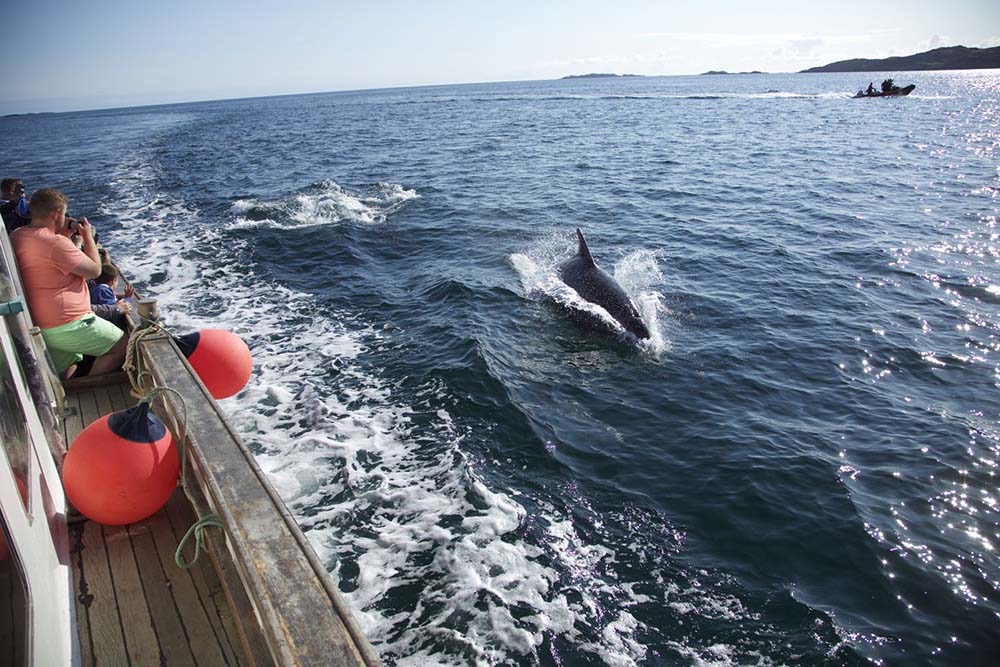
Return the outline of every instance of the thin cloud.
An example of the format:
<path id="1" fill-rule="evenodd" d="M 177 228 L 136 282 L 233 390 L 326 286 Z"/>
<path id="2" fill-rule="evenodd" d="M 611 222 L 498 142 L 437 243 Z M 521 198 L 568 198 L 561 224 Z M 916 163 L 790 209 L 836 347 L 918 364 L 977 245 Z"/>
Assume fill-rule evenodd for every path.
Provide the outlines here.
<path id="1" fill-rule="evenodd" d="M 928 50 L 949 45 L 951 41 L 949 37 L 936 34 L 921 45 L 924 50 Z"/>
<path id="2" fill-rule="evenodd" d="M 653 54 L 637 53 L 625 55 L 618 54 L 614 55 L 581 57 L 561 60 L 552 60 L 539 63 L 537 67 L 550 68 L 583 66 L 618 65 L 644 65 L 652 63 L 659 63 L 666 60 L 671 56 L 666 52 L 661 51 Z"/>
<path id="3" fill-rule="evenodd" d="M 621 56 L 591 56 L 571 59 L 547 61 L 540 64 L 543 67 L 561 67 L 587 65 L 588 66 L 610 64 L 622 64 L 630 61 L 628 58 Z"/>
<path id="4" fill-rule="evenodd" d="M 862 43 L 900 32 L 899 28 L 888 28 L 886 29 L 870 29 L 861 34 L 823 35 L 804 33 L 762 33 L 756 34 L 701 32 L 673 32 L 639 33 L 632 36 L 639 39 L 666 39 L 690 42 L 699 42 L 715 48 L 750 47 L 755 46 L 773 46 L 781 44 L 818 44 L 837 45 Z"/>

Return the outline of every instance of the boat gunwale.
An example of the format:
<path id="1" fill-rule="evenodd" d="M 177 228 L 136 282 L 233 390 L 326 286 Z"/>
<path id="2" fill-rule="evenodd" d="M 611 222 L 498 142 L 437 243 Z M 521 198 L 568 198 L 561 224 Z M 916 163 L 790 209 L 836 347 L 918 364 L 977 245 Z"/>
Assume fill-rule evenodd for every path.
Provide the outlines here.
<path id="1" fill-rule="evenodd" d="M 311 664 L 302 660 L 301 650 L 315 647 L 303 647 L 292 638 L 295 632 L 288 624 L 286 600 L 274 599 L 272 595 L 276 580 L 292 579 L 301 587 L 308 583 L 300 577 L 310 577 L 329 603 L 329 607 L 310 610 L 309 616 L 315 620 L 332 611 L 336 618 L 328 621 L 341 624 L 346 634 L 343 644 L 355 654 L 356 662 L 371 667 L 381 664 L 336 587 L 334 582 L 284 503 L 231 424 L 177 347 L 172 337 L 167 332 L 144 335 L 136 344 L 144 366 L 158 386 L 171 386 L 185 397 L 189 414 L 192 401 L 209 409 L 238 458 L 236 465 L 245 465 L 293 540 L 297 551 L 303 556 L 310 570 L 291 574 L 278 570 L 276 561 L 270 560 L 274 554 L 258 553 L 246 532 L 248 520 L 260 521 L 260 517 L 242 518 L 238 509 L 231 506 L 219 473 L 233 459 L 223 456 L 212 457 L 199 434 L 201 424 L 190 422 L 186 435 L 189 470 L 203 497 L 225 525 L 226 545 L 261 624 L 261 629 L 277 664 Z M 166 391 L 154 401 L 154 408 L 169 419 L 185 410 L 178 398 Z M 207 540 L 218 558 L 224 555 L 209 531 Z M 317 637 L 327 648 L 334 637 Z M 252 490 L 240 489 L 237 494 L 243 495 Z M 178 373 L 178 363 L 187 371 Z"/>

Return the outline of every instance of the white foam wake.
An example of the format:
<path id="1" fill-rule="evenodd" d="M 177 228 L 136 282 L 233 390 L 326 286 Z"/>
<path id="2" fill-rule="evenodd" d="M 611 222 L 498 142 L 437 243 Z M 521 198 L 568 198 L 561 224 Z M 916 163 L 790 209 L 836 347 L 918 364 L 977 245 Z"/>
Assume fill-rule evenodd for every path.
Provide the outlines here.
<path id="1" fill-rule="evenodd" d="M 259 278 L 253 273 L 251 244 L 223 224 L 205 225 L 197 208 L 159 193 L 157 165 L 138 158 L 122 164 L 112 180 L 114 195 L 102 208 L 126 228 L 111 248 L 118 261 L 148 295 L 157 297 L 175 330 L 222 326 L 241 334 L 254 352 L 254 374 L 247 388 L 224 403 L 231 418 L 343 590 L 365 633 L 390 665 L 444 665 L 494 664 L 536 654 L 547 636 L 578 639 L 581 626 L 598 628 L 597 636 L 577 644 L 609 664 L 635 665 L 646 651 L 636 637 L 643 627 L 624 609 L 635 601 L 628 588 L 600 578 L 598 564 L 616 558 L 612 551 L 589 544 L 563 516 L 535 517 L 545 533 L 539 542 L 518 537 L 526 511 L 513 495 L 488 488 L 476 473 L 460 446 L 462 439 L 442 405 L 441 389 L 429 384 L 405 404 L 364 360 L 368 350 L 386 344 L 381 330 L 342 312 L 320 311 L 314 297 Z M 338 216 L 363 224 L 375 219 L 329 184 L 309 201 L 238 202 L 231 211 L 234 218 L 268 207 L 286 207 L 294 224 L 325 224 Z M 410 191 L 390 186 L 370 204 L 383 211 L 416 196 Z M 615 617 L 604 620 L 598 595 L 612 595 L 623 605 Z M 559 582 L 565 572 L 577 573 L 576 601 L 570 603 Z"/>
<path id="2" fill-rule="evenodd" d="M 330 180 L 321 183 L 305 192 L 294 195 L 288 199 L 276 202 L 267 202 L 254 199 L 236 201 L 230 208 L 236 219 L 229 223 L 230 228 L 245 228 L 265 227 L 291 229 L 335 224 L 343 222 L 359 222 L 369 224 L 381 223 L 407 203 L 419 197 L 416 191 L 397 184 L 379 183 L 364 189 L 348 189 Z"/>

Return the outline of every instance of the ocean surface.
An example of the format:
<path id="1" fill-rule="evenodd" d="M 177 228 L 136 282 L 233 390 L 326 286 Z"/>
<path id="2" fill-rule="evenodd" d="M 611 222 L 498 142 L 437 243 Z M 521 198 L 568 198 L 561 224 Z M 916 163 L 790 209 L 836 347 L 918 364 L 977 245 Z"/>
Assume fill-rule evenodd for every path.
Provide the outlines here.
<path id="1" fill-rule="evenodd" d="M 239 332 L 254 351 L 254 378 L 224 408 L 297 518 L 386 665 L 988 665 L 1000 657 L 1000 479 L 1000 147 L 1000 70 L 896 74 L 917 91 L 903 99 L 849 99 L 876 74 L 757 75 L 551 81 L 378 90 L 0 118 L 3 174 L 67 192 L 71 214 L 88 216 L 142 293 L 157 296 L 175 332 L 215 326 Z M 589 308 L 559 281 L 554 267 L 575 252 L 575 227 L 583 229 L 595 258 L 633 296 L 654 336 L 645 342 L 580 329 L 566 310 Z"/>

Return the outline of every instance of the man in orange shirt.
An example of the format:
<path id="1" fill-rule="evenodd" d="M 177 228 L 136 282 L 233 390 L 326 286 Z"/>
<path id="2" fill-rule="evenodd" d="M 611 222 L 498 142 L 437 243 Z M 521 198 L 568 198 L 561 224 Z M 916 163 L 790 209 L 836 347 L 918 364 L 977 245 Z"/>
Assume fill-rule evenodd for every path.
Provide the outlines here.
<path id="1" fill-rule="evenodd" d="M 59 372 L 66 378 L 76 375 L 95 375 L 110 372 L 121 367 L 125 356 L 127 338 L 120 329 L 108 321 L 96 316 L 91 309 L 89 291 L 86 280 L 100 275 L 101 265 L 92 227 L 85 218 L 79 218 L 77 231 L 83 240 L 82 252 L 68 237 L 68 224 L 65 218 L 68 201 L 60 191 L 42 188 L 33 194 L 30 201 L 31 223 L 16 230 L 11 236 L 32 318 L 40 328 L 50 354 Z M 95 358 L 91 367 L 85 369 L 84 355 Z"/>

